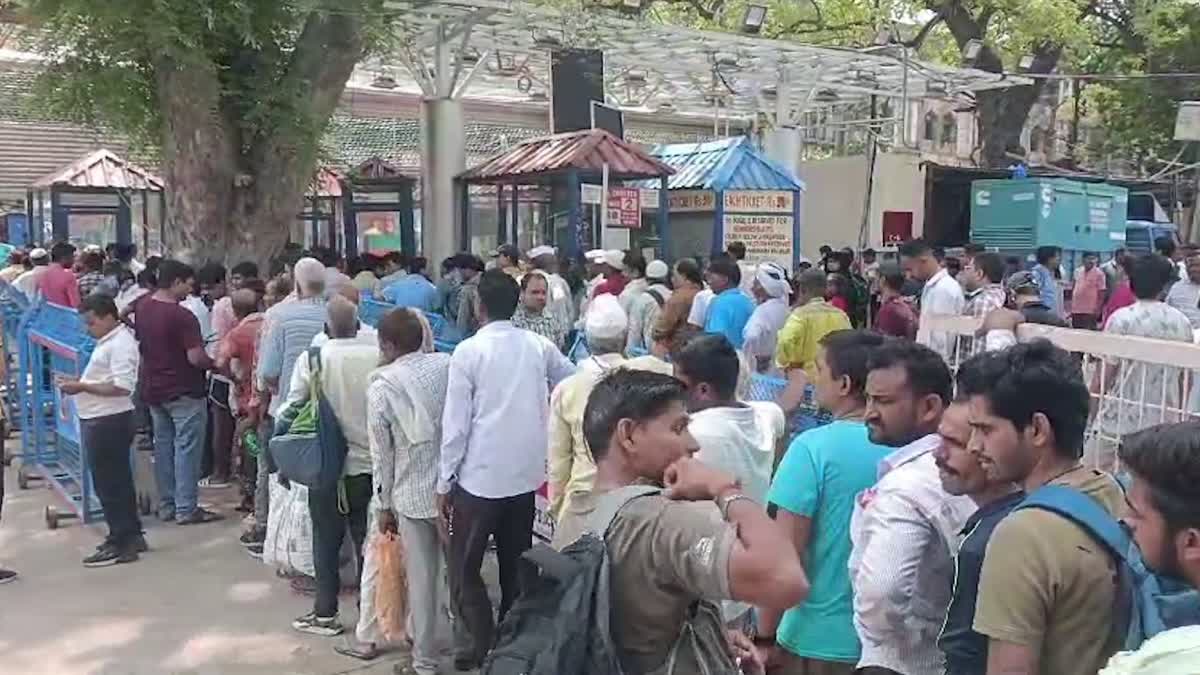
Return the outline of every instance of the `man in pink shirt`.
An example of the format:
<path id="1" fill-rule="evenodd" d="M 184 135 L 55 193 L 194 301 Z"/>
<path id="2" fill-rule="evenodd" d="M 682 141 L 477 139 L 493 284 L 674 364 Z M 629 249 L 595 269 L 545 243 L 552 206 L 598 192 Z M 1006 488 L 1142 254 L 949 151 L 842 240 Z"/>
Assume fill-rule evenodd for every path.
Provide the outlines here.
<path id="1" fill-rule="evenodd" d="M 80 294 L 76 275 L 71 271 L 76 249 L 73 245 L 65 242 L 60 242 L 53 245 L 50 255 L 51 263 L 38 281 L 41 294 L 49 302 L 60 305 L 76 308 L 80 305 Z"/>
<path id="2" fill-rule="evenodd" d="M 1098 319 L 1102 312 L 1107 283 L 1106 275 L 1097 265 L 1097 254 L 1089 252 L 1083 255 L 1083 268 L 1077 269 L 1071 299 L 1072 327 L 1079 329 L 1096 330 L 1098 326 Z"/>

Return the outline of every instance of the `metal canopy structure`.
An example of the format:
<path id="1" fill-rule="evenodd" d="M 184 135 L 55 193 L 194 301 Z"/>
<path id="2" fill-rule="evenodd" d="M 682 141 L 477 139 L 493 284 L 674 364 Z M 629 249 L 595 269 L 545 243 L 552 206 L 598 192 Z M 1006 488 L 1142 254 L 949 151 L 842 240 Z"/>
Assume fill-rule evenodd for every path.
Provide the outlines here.
<path id="1" fill-rule="evenodd" d="M 402 13 L 401 28 L 406 46 L 394 56 L 413 78 L 402 83 L 392 59 L 380 59 L 364 65 L 362 76 L 397 87 L 416 86 L 427 95 L 442 94 L 437 79 L 445 76 L 459 94 L 469 85 L 473 96 L 514 100 L 543 100 L 548 93 L 551 51 L 563 47 L 601 49 L 605 56 L 605 89 L 608 102 L 624 109 L 711 116 L 716 109 L 728 117 L 750 118 L 759 112 L 807 109 L 830 103 L 852 103 L 873 96 L 901 99 L 926 97 L 945 98 L 976 91 L 1029 84 L 1024 78 L 913 61 L 903 46 L 893 45 L 857 50 L 813 46 L 734 33 L 708 32 L 673 26 L 596 7 L 581 11 L 562 11 L 514 1 L 482 0 L 387 0 L 387 7 Z M 434 49 L 450 47 L 453 74 L 438 72 Z"/>

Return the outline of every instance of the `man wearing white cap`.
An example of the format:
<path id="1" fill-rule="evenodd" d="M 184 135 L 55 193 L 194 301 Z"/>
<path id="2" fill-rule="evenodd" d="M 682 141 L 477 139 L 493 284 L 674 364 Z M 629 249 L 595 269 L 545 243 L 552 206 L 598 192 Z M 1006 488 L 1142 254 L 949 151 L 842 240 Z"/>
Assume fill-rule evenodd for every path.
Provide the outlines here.
<path id="1" fill-rule="evenodd" d="M 19 275 L 13 282 L 13 286 L 22 291 L 26 297 L 32 300 L 36 294 L 41 276 L 47 271 L 50 260 L 48 250 L 39 247 L 31 250 L 29 256 L 33 268 Z"/>
<path id="2" fill-rule="evenodd" d="M 549 246 L 538 246 L 528 251 L 528 258 L 532 269 L 543 273 L 548 278 L 549 290 L 547 305 L 547 311 L 559 321 L 561 326 L 569 329 L 575 321 L 575 313 L 569 284 L 557 273 L 558 263 L 556 256 L 556 248 Z"/>
<path id="3" fill-rule="evenodd" d="M 606 252 L 602 249 L 592 249 L 585 253 L 587 280 L 583 297 L 579 305 L 578 320 L 574 327 L 581 330 L 583 326 L 583 322 L 591 299 L 595 296 L 596 289 L 605 281 L 604 274 L 604 260 Z"/>
<path id="4" fill-rule="evenodd" d="M 591 297 L 594 298 L 605 293 L 619 296 L 629 281 L 625 274 L 625 253 L 619 250 L 607 250 L 604 255 L 601 265 L 605 280 L 596 288 Z"/>
<path id="5" fill-rule="evenodd" d="M 646 267 L 645 277 L 647 282 L 646 290 L 631 301 L 629 313 L 629 327 L 626 343 L 626 353 L 633 353 L 633 349 L 649 351 L 653 344 L 653 332 L 660 312 L 670 298 L 672 291 L 666 284 L 671 268 L 662 260 L 653 260 Z"/>
<path id="6" fill-rule="evenodd" d="M 753 369 L 757 372 L 767 372 L 773 369 L 772 363 L 776 348 L 778 334 L 786 322 L 790 311 L 789 297 L 791 290 L 785 269 L 775 263 L 765 261 L 756 267 L 751 286 L 752 293 L 757 305 L 744 329 L 743 351 Z"/>
<path id="7" fill-rule="evenodd" d="M 548 453 L 549 483 L 551 500 L 550 513 L 556 522 L 565 510 L 572 495 L 591 491 L 595 473 L 595 465 L 583 437 L 583 415 L 589 396 L 597 381 L 610 369 L 625 367 L 671 374 L 673 369 L 670 364 L 655 357 L 645 356 L 627 360 L 622 353 L 626 343 L 627 317 L 615 296 L 606 293 L 593 301 L 586 317 L 584 328 L 591 356 L 580 362 L 578 372 L 563 380 L 553 391 L 550 401 L 550 415 Z"/>

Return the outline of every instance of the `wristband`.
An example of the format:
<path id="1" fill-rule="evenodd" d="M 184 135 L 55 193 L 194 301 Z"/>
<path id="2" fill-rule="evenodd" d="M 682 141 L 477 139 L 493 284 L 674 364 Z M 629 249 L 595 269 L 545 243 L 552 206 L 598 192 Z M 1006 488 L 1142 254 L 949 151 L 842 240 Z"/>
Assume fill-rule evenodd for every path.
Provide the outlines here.
<path id="1" fill-rule="evenodd" d="M 754 502 L 750 497 L 741 492 L 734 492 L 718 499 L 717 502 L 721 515 L 724 520 L 728 520 L 728 511 L 730 506 L 737 501 L 744 500 Z"/>

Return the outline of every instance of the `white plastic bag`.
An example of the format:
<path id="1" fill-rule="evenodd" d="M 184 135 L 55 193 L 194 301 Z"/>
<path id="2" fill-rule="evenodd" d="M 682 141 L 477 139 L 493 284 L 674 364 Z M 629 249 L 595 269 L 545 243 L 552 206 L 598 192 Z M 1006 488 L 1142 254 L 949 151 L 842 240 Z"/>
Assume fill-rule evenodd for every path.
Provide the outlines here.
<path id="1" fill-rule="evenodd" d="M 263 550 L 263 562 L 286 574 L 301 574 L 314 577 L 312 523 L 308 507 L 307 487 L 293 482 L 290 489 L 282 486 L 279 482 L 277 473 L 270 476 L 269 497 L 270 503 L 266 537 Z"/>

